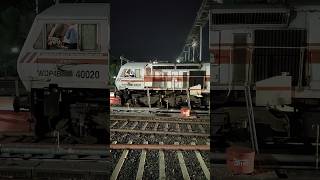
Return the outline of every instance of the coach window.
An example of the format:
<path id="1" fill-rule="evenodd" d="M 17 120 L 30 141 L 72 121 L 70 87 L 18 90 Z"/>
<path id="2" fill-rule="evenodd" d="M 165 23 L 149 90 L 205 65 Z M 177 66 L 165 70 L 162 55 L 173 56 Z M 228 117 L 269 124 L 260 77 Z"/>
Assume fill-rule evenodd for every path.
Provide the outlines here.
<path id="1" fill-rule="evenodd" d="M 97 25 L 95 24 L 81 24 L 81 50 L 88 51 L 98 50 L 96 49 L 98 48 L 97 41 Z"/>

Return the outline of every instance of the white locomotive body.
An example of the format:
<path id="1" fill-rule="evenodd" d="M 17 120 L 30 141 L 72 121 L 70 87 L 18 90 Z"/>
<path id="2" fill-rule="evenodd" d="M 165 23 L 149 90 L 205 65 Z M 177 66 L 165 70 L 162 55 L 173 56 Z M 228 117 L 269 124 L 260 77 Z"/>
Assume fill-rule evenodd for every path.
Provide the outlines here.
<path id="1" fill-rule="evenodd" d="M 72 129 L 73 133 L 67 132 L 75 137 L 94 136 L 101 140 L 105 135 L 107 128 L 105 120 L 98 120 L 88 121 L 90 113 L 99 111 L 99 107 L 108 105 L 108 73 L 110 18 L 109 14 L 110 8 L 108 4 L 93 4 L 83 3 L 73 4 L 61 3 L 50 7 L 36 16 L 36 17 L 17 61 L 17 68 L 19 76 L 27 90 L 31 95 L 31 111 L 35 120 L 35 131 L 37 135 L 44 136 L 55 130 L 63 131 L 61 124 L 65 123 L 64 129 Z M 90 132 L 101 130 L 101 134 L 92 135 Z"/>
<path id="2" fill-rule="evenodd" d="M 215 96 L 221 92 L 232 96 L 232 92 L 242 91 L 245 84 L 250 85 L 256 93 L 255 104 L 259 106 L 291 104 L 293 99 L 320 99 L 320 76 L 319 72 L 320 64 L 319 48 L 320 6 L 303 6 L 299 5 L 279 6 L 274 5 L 238 6 L 217 5 L 210 12 L 210 50 L 212 66 L 211 69 L 212 78 L 211 83 L 211 89 L 215 91 Z M 227 90 L 229 93 L 222 92 Z"/>
<path id="3" fill-rule="evenodd" d="M 228 137 L 236 137 L 240 135 L 231 134 L 238 129 L 247 128 L 250 121 L 250 113 L 254 113 L 253 117 L 259 139 L 270 138 L 277 136 L 306 138 L 306 136 L 316 136 L 313 126 L 319 122 L 314 114 L 319 115 L 320 91 L 320 38 L 319 34 L 320 26 L 320 5 L 303 5 L 299 2 L 295 4 L 254 4 L 215 5 L 209 12 L 209 34 L 211 69 L 211 95 L 214 100 L 211 108 L 216 112 L 226 112 L 231 117 L 224 124 L 231 124 Z M 220 126 L 213 133 L 223 132 L 224 127 Z"/>
<path id="4" fill-rule="evenodd" d="M 60 4 L 49 8 L 38 15 L 35 19 L 29 34 L 26 40 L 19 57 L 17 67 L 20 78 L 28 91 L 34 88 L 40 89 L 48 87 L 51 84 L 56 84 L 60 87 L 65 88 L 79 88 L 102 89 L 106 89 L 107 85 L 108 67 L 109 39 L 109 6 L 101 4 Z M 75 28 L 78 34 L 77 42 L 77 47 L 72 49 L 62 45 L 66 32 L 71 24 L 76 26 Z M 89 12 L 94 14 L 82 13 Z"/>
<path id="5" fill-rule="evenodd" d="M 148 104 L 146 100 L 147 91 L 151 91 L 151 104 L 158 103 L 158 106 L 165 106 L 166 102 L 172 107 L 183 105 L 186 100 L 189 93 L 192 106 L 200 105 L 200 100 L 208 101 L 210 89 L 210 63 L 195 64 L 186 64 L 164 63 L 150 63 L 134 62 L 132 63 L 127 63 L 122 66 L 116 78 L 115 84 L 117 88 L 125 98 L 123 98 L 124 102 L 128 102 L 128 100 L 132 100 L 136 103 L 146 105 Z M 128 93 L 132 95 L 129 98 Z M 206 104 L 207 103 L 202 103 L 202 105 Z"/>

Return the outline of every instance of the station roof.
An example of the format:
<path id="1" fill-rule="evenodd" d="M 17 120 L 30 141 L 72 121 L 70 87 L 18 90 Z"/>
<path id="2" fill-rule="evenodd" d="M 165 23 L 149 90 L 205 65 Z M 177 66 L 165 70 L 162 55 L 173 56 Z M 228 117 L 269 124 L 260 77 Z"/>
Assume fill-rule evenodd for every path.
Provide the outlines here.
<path id="1" fill-rule="evenodd" d="M 110 9 L 110 5 L 105 3 L 61 3 L 50 7 L 39 14 L 38 14 L 37 18 L 42 19 L 109 19 Z"/>
<path id="2" fill-rule="evenodd" d="M 199 36 L 200 30 L 199 26 L 204 26 L 207 24 L 209 15 L 209 12 L 212 7 L 220 3 L 222 3 L 218 0 L 203 0 L 201 5 L 197 13 L 197 15 L 192 27 L 189 33 L 185 42 L 185 44 L 179 57 L 184 57 L 183 54 L 184 53 L 186 48 L 192 44 L 193 40 L 199 42 L 200 37 Z"/>

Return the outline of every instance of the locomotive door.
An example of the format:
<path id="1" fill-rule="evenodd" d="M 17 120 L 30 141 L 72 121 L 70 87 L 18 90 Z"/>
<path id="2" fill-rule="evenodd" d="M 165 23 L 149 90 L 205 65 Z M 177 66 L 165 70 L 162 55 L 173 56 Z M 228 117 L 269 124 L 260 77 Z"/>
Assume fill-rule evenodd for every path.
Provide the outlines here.
<path id="1" fill-rule="evenodd" d="M 167 88 L 171 88 L 171 83 L 168 83 L 168 76 L 167 78 L 168 74 L 167 72 L 163 72 L 164 88 L 166 89 Z"/>
<path id="2" fill-rule="evenodd" d="M 159 70 L 155 70 L 153 71 L 154 73 L 153 83 L 152 87 L 160 88 L 162 84 L 161 80 L 162 80 L 161 76 L 162 78 L 161 71 Z"/>
<path id="3" fill-rule="evenodd" d="M 205 87 L 204 86 L 204 78 L 206 75 L 206 71 L 190 71 L 189 82 L 189 87 L 200 85 L 201 85 L 201 88 Z"/>
<path id="4" fill-rule="evenodd" d="M 152 72 L 151 67 L 147 67 L 145 68 L 145 72 L 144 81 L 145 87 L 152 87 L 152 75 L 151 70 Z"/>
<path id="5" fill-rule="evenodd" d="M 172 71 L 172 84 L 173 90 L 180 88 L 179 87 L 178 74 L 179 76 L 178 71 Z"/>
<path id="6" fill-rule="evenodd" d="M 181 88 L 186 89 L 187 87 L 187 82 L 188 84 L 187 79 L 187 75 L 188 77 L 187 72 L 183 72 L 183 78 L 182 76 L 183 86 L 182 84 L 183 87 Z"/>

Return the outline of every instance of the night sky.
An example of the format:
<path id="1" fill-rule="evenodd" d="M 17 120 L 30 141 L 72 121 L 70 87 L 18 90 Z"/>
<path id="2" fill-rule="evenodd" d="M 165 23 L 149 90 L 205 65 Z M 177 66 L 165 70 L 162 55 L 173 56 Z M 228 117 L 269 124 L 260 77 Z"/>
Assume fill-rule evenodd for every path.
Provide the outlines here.
<path id="1" fill-rule="evenodd" d="M 201 4 L 202 0 L 117 0 L 60 0 L 60 2 L 67 2 L 71 3 L 78 2 L 98 2 L 111 3 L 111 54 L 115 59 L 119 59 L 119 56 L 122 55 L 133 61 L 149 61 L 155 59 L 169 61 L 174 61 L 181 52 L 188 34 L 191 28 Z M 3 9 L 12 6 L 16 6 L 22 10 L 20 6 L 16 5 L 22 2 L 27 2 L 29 7 L 25 8 L 32 12 L 34 7 L 34 0 L 5 0 L 2 4 Z M 39 0 L 39 8 L 40 12 L 52 5 L 54 0 Z M 208 30 L 207 27 L 204 31 L 204 43 L 203 41 L 204 58 L 208 59 L 206 54 L 208 47 Z"/>
<path id="2" fill-rule="evenodd" d="M 165 60 L 175 60 L 180 53 L 183 47 L 185 41 L 193 23 L 202 0 L 187 0 L 189 1 L 174 0 L 113 0 L 111 4 L 111 54 L 118 58 L 121 54 L 133 61 L 148 61 L 152 59 Z"/>

